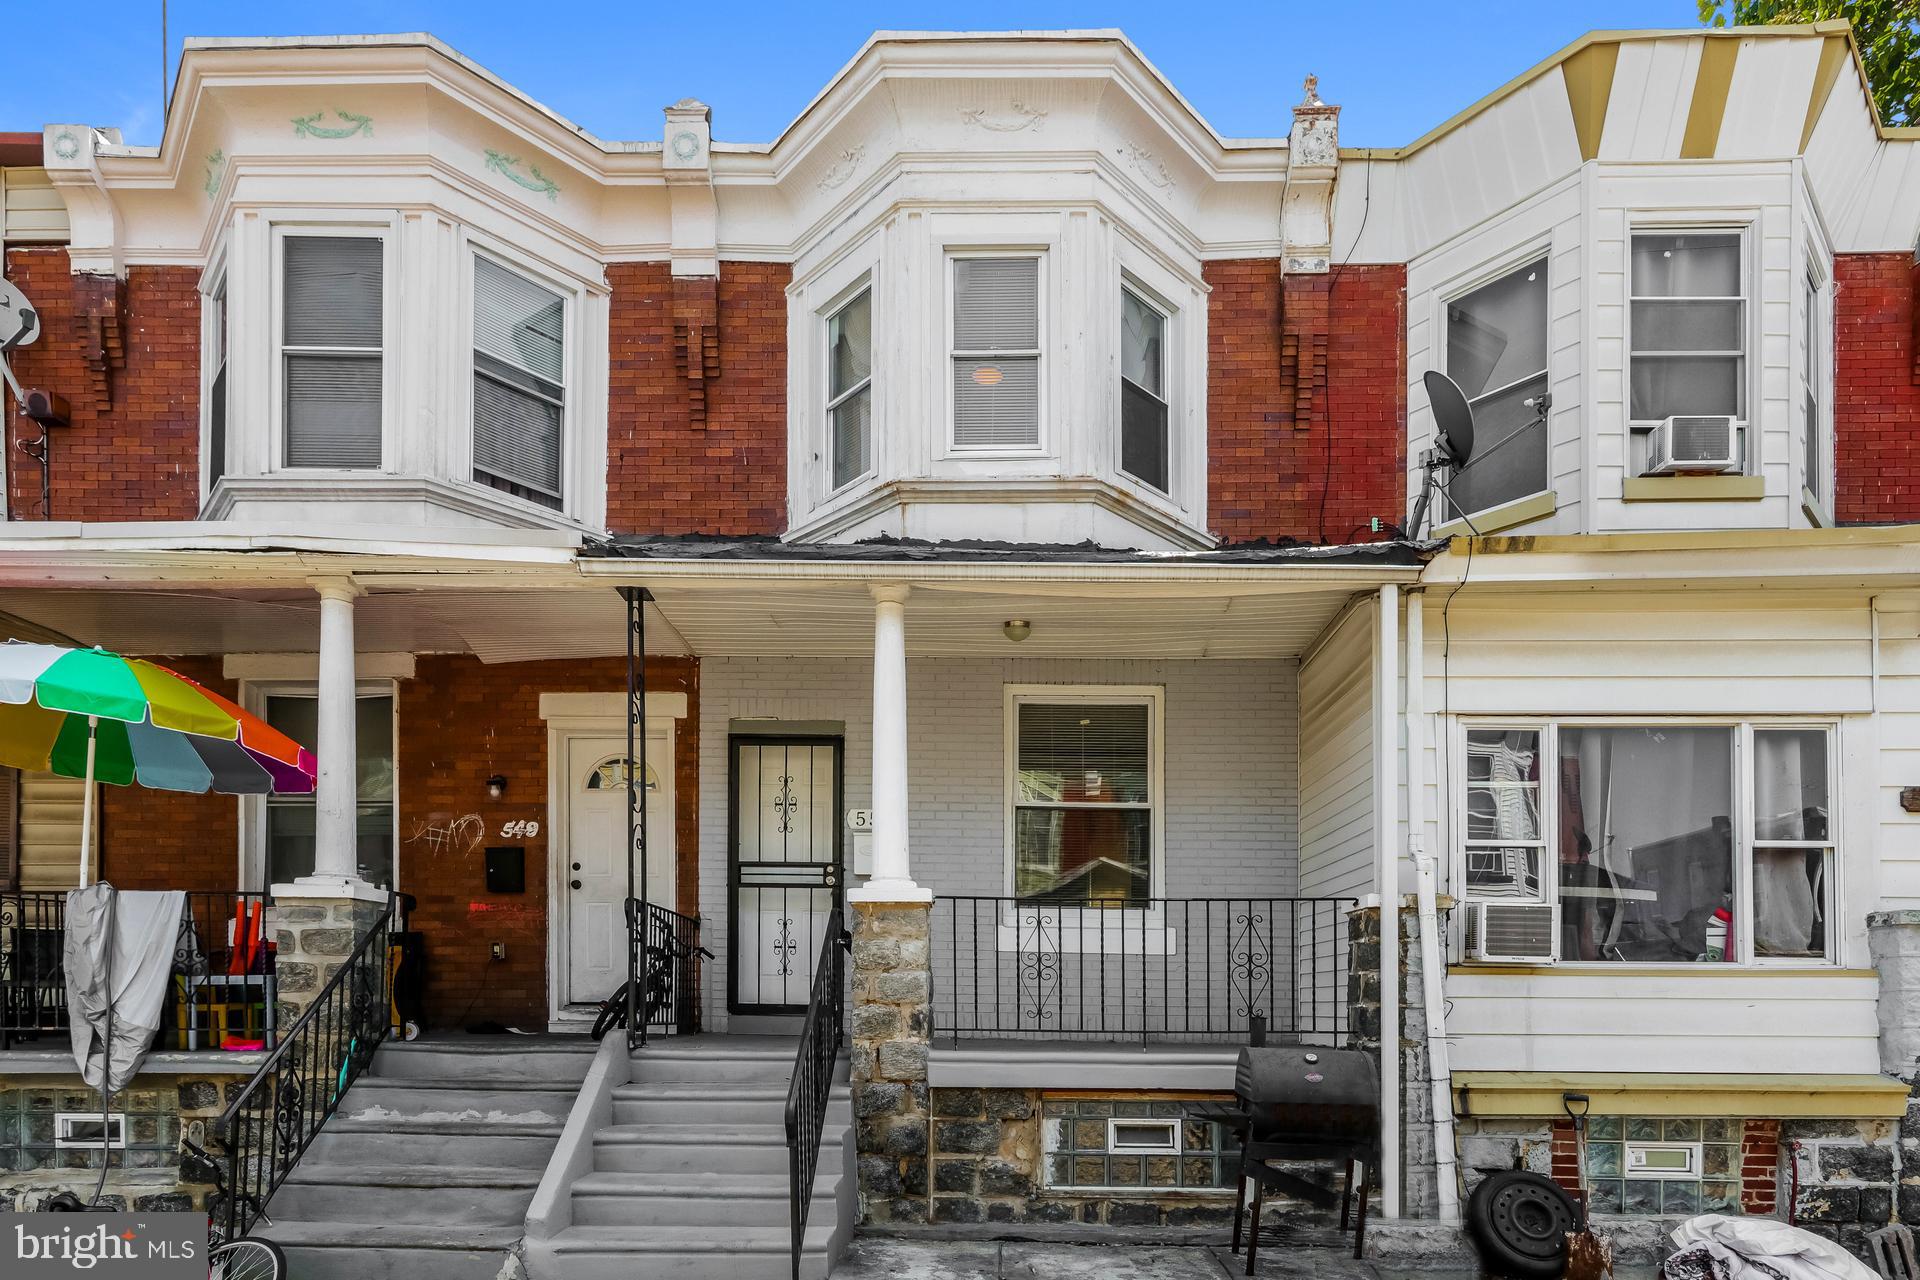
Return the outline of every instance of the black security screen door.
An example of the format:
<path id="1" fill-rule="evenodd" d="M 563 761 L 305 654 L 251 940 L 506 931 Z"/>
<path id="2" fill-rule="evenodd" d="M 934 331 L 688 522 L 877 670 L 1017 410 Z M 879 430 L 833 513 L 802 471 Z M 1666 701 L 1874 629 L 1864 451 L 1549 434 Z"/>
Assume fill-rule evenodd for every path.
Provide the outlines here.
<path id="1" fill-rule="evenodd" d="M 843 895 L 841 741 L 838 737 L 776 737 L 737 735 L 730 738 L 729 856 L 731 912 L 730 926 L 729 1011 L 742 1014 L 801 1015 L 806 1011 L 812 978 L 829 915 Z"/>

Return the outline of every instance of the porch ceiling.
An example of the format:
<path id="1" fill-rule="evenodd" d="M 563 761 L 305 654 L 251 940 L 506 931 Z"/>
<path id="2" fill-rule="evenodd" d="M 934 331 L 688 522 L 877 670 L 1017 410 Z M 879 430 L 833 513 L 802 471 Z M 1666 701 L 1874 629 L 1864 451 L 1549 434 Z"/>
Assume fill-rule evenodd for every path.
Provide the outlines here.
<path id="1" fill-rule="evenodd" d="M 160 655 L 315 652 L 318 644 L 318 599 L 310 590 L 233 592 L 48 589 L 0 591 L 0 612 L 76 642 L 121 652 Z M 610 587 L 486 591 L 372 590 L 355 608 L 356 645 L 361 652 L 470 653 L 488 663 L 617 655 L 625 652 L 625 606 Z M 688 651 L 654 609 L 648 609 L 648 652 L 679 655 Z"/>
<path id="2" fill-rule="evenodd" d="M 908 646 L 913 655 L 1223 659 L 1298 656 L 1357 590 L 1350 584 L 1246 592 L 1198 585 L 1154 594 L 1107 584 L 1022 591 L 984 584 L 917 586 L 907 606 Z M 123 652 L 162 655 L 314 652 L 318 643 L 318 599 L 308 590 L 205 591 L 196 590 L 0 589 L 0 615 L 29 624 L 10 628 Z M 357 603 L 356 641 L 362 652 L 470 653 L 489 663 L 618 655 L 624 652 L 624 609 L 611 586 L 506 590 L 375 589 Z M 649 653 L 724 656 L 867 656 L 873 643 L 873 603 L 864 582 L 725 583 L 687 581 L 660 584 L 646 621 Z M 1032 623 L 1031 637 L 1017 645 L 1005 639 L 1001 624 L 1016 617 Z"/>

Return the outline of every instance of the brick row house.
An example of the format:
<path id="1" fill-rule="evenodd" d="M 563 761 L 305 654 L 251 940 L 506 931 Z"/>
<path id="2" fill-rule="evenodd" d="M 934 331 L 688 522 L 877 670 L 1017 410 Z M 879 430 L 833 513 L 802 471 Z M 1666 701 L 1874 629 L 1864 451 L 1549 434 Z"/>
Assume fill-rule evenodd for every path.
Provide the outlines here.
<path id="1" fill-rule="evenodd" d="M 270 1205 L 299 1274 L 368 1274 L 400 1255 L 450 1274 L 618 1275 L 658 1265 L 824 1274 L 856 1224 L 1225 1226 L 1238 1168 L 1227 1132 L 1192 1112 L 1227 1093 L 1248 1034 L 1373 1051 L 1382 1082 L 1377 1210 L 1388 1223 L 1456 1220 L 1463 1191 L 1502 1167 L 1580 1181 L 1564 1095 L 1590 1099 L 1586 1173 L 1597 1211 L 1627 1220 L 1711 1211 L 1786 1216 L 1846 1242 L 1919 1210 L 1897 1153 L 1919 1046 L 1914 690 L 1920 667 L 1912 434 L 1920 413 L 1920 137 L 1879 124 L 1845 25 L 1590 35 L 1401 148 L 1351 149 L 1312 82 L 1270 139 L 1222 139 L 1118 33 L 877 34 L 774 141 L 718 142 L 707 105 L 677 102 L 642 142 L 601 141 L 428 36 L 189 41 L 158 147 L 73 123 L 0 138 L 5 275 L 39 311 L 41 338 L 6 357 L 39 416 L 8 398 L 0 617 L 15 639 L 150 656 L 264 718 L 317 753 L 316 795 L 245 797 L 98 786 L 95 845 L 82 854 L 80 781 L 10 769 L 0 957 L 26 955 L 28 906 L 92 873 L 119 886 L 270 899 L 285 1035 L 370 916 L 404 894 L 425 1038 L 382 1047 Z M 15 959 L 0 1070 L 9 1194 L 27 1208 L 99 1158 L 50 1137 L 79 1101 Z M 238 1052 L 170 1043 L 129 1108 L 124 1196 L 152 1206 L 201 1193 L 175 1157 L 229 1084 L 273 1067 L 273 1044 Z M 844 920 L 846 1059 L 807 1159 L 811 1220 L 790 1240 L 788 1138 L 778 1130 L 799 1037 L 817 1028 Z M 629 969 L 633 919 L 680 940 L 673 1013 L 643 1045 L 572 1049 Z M 1473 407 L 1473 451 L 1447 464 L 1423 376 L 1449 374 Z"/>

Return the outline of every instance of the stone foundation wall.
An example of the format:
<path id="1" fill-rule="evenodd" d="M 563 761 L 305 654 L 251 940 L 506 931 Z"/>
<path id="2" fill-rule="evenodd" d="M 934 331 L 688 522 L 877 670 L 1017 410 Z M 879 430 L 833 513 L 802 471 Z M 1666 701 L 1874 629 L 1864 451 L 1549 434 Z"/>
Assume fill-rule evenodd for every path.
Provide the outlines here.
<path id="1" fill-rule="evenodd" d="M 114 1149 L 104 1197 L 114 1209 L 142 1211 L 184 1211 L 203 1207 L 211 1185 L 183 1183 L 179 1176 L 180 1136 L 197 1126 L 205 1132 L 197 1140 L 206 1146 L 225 1103 L 244 1085 L 246 1076 L 185 1073 L 144 1073 L 112 1101 L 113 1112 L 126 1114 L 128 1149 Z M 100 1097 L 75 1074 L 70 1076 L 0 1076 L 0 1211 L 33 1211 L 57 1191 L 71 1191 L 89 1202 L 98 1176 L 101 1154 L 98 1150 L 54 1148 L 54 1118 L 61 1112 L 99 1113 Z"/>
<path id="2" fill-rule="evenodd" d="M 349 956 L 360 938 L 371 928 L 383 908 L 382 903 L 342 899 L 287 899 L 270 906 L 267 917 L 277 945 L 275 969 L 278 996 L 276 1010 L 279 1030 L 284 1033 L 316 997 Z"/>
<path id="3" fill-rule="evenodd" d="M 1911 1116 L 1907 1120 L 1789 1119 L 1779 1123 L 1778 1142 L 1790 1162 L 1792 1186 L 1792 1218 L 1796 1225 L 1837 1242 L 1862 1258 L 1869 1256 L 1865 1236 L 1894 1220 L 1897 1202 L 1903 1210 L 1913 1209 L 1920 1187 L 1905 1185 L 1901 1175 L 1900 1148 L 1904 1131 L 1913 1124 Z M 1915 1219 L 1900 1214 L 1911 1225 Z"/>

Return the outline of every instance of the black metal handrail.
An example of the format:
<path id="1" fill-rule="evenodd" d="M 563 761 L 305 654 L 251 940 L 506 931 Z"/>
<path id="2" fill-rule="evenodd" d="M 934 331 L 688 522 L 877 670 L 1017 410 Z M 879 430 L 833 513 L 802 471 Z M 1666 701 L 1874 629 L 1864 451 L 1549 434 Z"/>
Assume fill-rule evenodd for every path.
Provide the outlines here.
<path id="1" fill-rule="evenodd" d="M 836 906 L 829 916 L 811 990 L 808 1009 L 799 1040 L 785 1111 L 785 1128 L 789 1153 L 791 1254 L 794 1280 L 798 1280 L 803 1242 L 827 1110 L 843 1036 L 846 957 L 850 942 L 845 930 L 842 909 Z"/>
<path id="2" fill-rule="evenodd" d="M 1061 1039 L 1236 1040 L 1245 1038 L 1258 1014 L 1272 1034 L 1335 1039 L 1346 1029 L 1347 915 L 1355 899 L 1323 897 L 1146 898 L 1049 902 L 1000 896 L 944 896 L 935 901 L 932 920 L 933 1018 L 935 1035 L 1048 1037 Z"/>
<path id="3" fill-rule="evenodd" d="M 638 901 L 628 898 L 626 905 L 629 974 L 641 977 L 641 982 L 629 986 L 629 1016 L 638 1019 L 645 1032 L 670 1031 L 686 1035 L 699 1027 L 699 959 L 710 955 L 701 945 L 701 921 L 656 904 L 647 904 L 644 926 L 635 927 L 640 915 Z"/>
<path id="4" fill-rule="evenodd" d="M 272 898 L 261 892 L 189 891 L 175 947 L 159 1046 L 171 1049 L 219 1048 L 234 1029 L 228 1020 L 237 1008 L 248 1038 L 274 1044 L 275 984 L 269 934 L 261 917 Z M 63 891 L 0 891 L 0 1049 L 17 1040 L 67 1032 L 68 1024 L 64 964 L 67 894 Z M 235 942 L 245 943 L 250 937 L 258 942 L 249 955 L 246 947 L 236 963 Z M 216 1018 L 213 1005 L 225 1006 Z"/>
<path id="5" fill-rule="evenodd" d="M 392 1015 L 389 947 L 397 901 L 390 895 L 385 907 L 255 1073 L 229 1103 L 215 1127 L 226 1148 L 228 1165 L 224 1226 L 227 1240 L 244 1236 L 338 1106 L 342 1096 L 365 1069 L 391 1029 Z"/>

